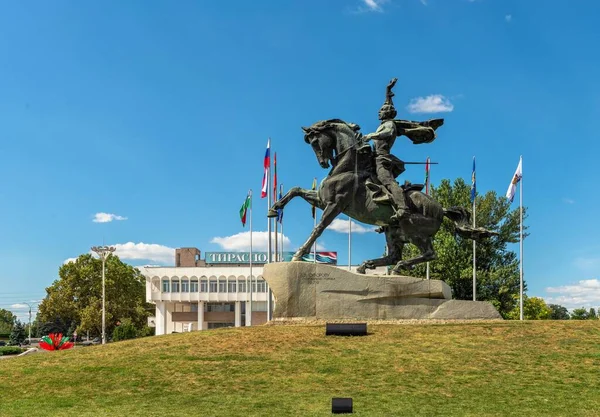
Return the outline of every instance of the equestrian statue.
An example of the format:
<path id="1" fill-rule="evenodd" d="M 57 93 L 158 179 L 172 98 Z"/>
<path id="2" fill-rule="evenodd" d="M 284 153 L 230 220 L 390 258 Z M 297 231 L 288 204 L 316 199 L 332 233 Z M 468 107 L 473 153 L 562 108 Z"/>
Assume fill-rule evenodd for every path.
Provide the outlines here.
<path id="1" fill-rule="evenodd" d="M 341 212 L 363 223 L 380 226 L 377 231 L 386 234 L 387 256 L 365 261 L 358 268 L 359 273 L 381 266 L 393 266 L 392 273 L 399 274 L 402 269 L 412 269 L 415 265 L 437 259 L 432 242 L 445 216 L 454 222 L 456 233 L 464 237 L 477 240 L 496 234 L 483 228 L 471 227 L 470 213 L 463 207 L 444 208 L 430 196 L 422 192 L 423 185 L 406 182 L 401 186 L 396 179 L 405 169 L 403 161 L 390 153 L 397 137 L 406 136 L 415 144 L 430 143 L 436 138 L 436 129 L 443 125 L 443 118 L 419 122 L 394 119 L 397 113 L 392 100 L 392 89 L 397 81 L 394 77 L 387 86 L 385 102 L 379 111 L 380 126 L 375 132 L 363 136 L 358 125 L 338 119 L 320 121 L 309 127 L 303 127 L 305 142 L 311 146 L 321 167 L 332 169 L 316 191 L 293 186 L 280 200 L 273 204 L 268 213 L 268 217 L 277 217 L 277 211 L 284 208 L 293 198 L 298 197 L 323 210 L 322 217 L 306 241 L 293 256 L 293 261 L 298 261 L 308 253 L 316 240 Z M 401 259 L 405 243 L 413 243 L 421 254 L 408 260 Z M 373 148 L 368 142 L 373 140 Z"/>

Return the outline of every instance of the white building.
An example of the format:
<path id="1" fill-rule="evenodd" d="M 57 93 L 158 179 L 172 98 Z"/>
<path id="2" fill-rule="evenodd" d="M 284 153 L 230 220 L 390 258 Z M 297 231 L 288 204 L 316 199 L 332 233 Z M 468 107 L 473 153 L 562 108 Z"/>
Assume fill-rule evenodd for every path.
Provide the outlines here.
<path id="1" fill-rule="evenodd" d="M 250 315 L 250 289 L 249 281 L 250 269 L 248 253 L 205 253 L 205 259 L 200 258 L 201 252 L 195 248 L 179 248 L 175 254 L 175 267 L 139 267 L 146 280 L 146 301 L 156 304 L 156 313 L 153 319 L 156 330 L 156 335 L 233 326 L 237 327 L 249 325 Z M 264 324 L 267 320 L 268 285 L 262 277 L 263 265 L 266 261 L 266 253 L 253 253 L 252 315 L 251 320 L 252 325 Z M 317 252 L 317 261 L 335 264 L 337 260 L 336 252 Z M 287 253 L 284 258 L 290 258 L 292 253 Z"/>

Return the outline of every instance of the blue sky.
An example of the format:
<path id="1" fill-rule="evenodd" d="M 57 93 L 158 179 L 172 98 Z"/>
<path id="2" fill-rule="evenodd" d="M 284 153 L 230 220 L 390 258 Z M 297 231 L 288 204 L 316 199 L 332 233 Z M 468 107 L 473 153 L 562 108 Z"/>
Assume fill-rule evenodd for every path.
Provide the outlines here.
<path id="1" fill-rule="evenodd" d="M 67 1 L 0 4 L 0 199 L 0 308 L 42 298 L 62 263 L 104 242 L 118 245 L 120 256 L 133 264 L 173 264 L 172 247 L 195 246 L 204 251 L 241 248 L 238 233 L 243 232 L 237 212 L 249 188 L 260 191 L 266 137 L 272 137 L 272 150 L 277 152 L 279 180 L 286 188 L 297 185 L 309 188 L 313 177 L 326 176 L 302 138 L 301 126 L 334 117 L 360 124 L 364 133 L 377 129 L 377 115 L 388 79 L 398 77 L 394 100 L 401 118 L 415 119 L 446 118 L 434 144 L 415 146 L 401 137 L 393 152 L 404 160 L 435 160 L 431 181 L 460 177 L 470 182 L 472 156 L 477 156 L 478 191 L 504 194 L 520 158 L 523 154 L 524 203 L 529 209 L 529 237 L 525 243 L 525 276 L 530 294 L 571 307 L 600 305 L 600 227 L 595 220 L 600 198 L 594 188 L 600 181 L 596 120 L 600 111 L 599 51 L 596 44 L 600 32 L 595 21 L 600 5 L 593 1 L 394 0 L 166 2 L 133 0 L 86 3 Z M 285 231 L 292 248 L 305 241 L 312 224 L 309 205 L 295 200 L 286 211 Z M 382 254 L 383 236 L 366 232 L 353 236 L 353 263 Z M 347 262 L 347 236 L 328 229 L 320 241 L 325 249 L 338 251 L 340 264 Z M 266 231 L 266 200 L 254 199 L 254 230 Z M 410 167 L 403 176 L 415 183 L 423 179 L 422 167 Z M 121 216 L 105 218 L 95 223 L 97 212 Z"/>

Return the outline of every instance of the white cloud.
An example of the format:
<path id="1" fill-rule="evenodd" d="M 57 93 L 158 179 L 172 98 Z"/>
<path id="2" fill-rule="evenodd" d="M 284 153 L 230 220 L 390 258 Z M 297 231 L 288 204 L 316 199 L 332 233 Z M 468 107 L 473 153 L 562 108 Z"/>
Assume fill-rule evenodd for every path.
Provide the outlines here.
<path id="1" fill-rule="evenodd" d="M 568 198 L 563 198 L 563 202 L 567 203 L 568 204 L 573 204 L 576 202 L 572 199 Z"/>
<path id="2" fill-rule="evenodd" d="M 326 229 L 336 232 L 343 233 L 348 233 L 348 226 L 349 220 L 347 220 L 336 218 Z M 364 226 L 353 221 L 352 220 L 352 230 L 351 228 L 352 233 L 363 233 L 374 232 L 375 228 L 376 227 Z"/>
<path id="3" fill-rule="evenodd" d="M 428 5 L 427 0 L 420 0 L 421 3 L 426 6 Z"/>
<path id="4" fill-rule="evenodd" d="M 505 20 L 508 24 L 509 23 L 512 21 L 512 16 L 511 14 L 507 14 L 506 16 L 505 14 Z"/>
<path id="5" fill-rule="evenodd" d="M 317 240 L 316 245 L 316 250 L 319 251 L 327 251 L 325 242 Z M 313 244 L 313 249 L 311 249 L 311 252 L 314 251 L 314 246 Z M 297 248 L 295 248 L 294 253 L 296 249 L 297 251 Z"/>
<path id="6" fill-rule="evenodd" d="M 146 260 L 162 264 L 175 264 L 175 249 L 162 245 L 154 244 L 127 242 L 128 243 L 109 245 L 115 247 L 115 252 L 113 253 L 123 260 Z M 64 263 L 75 262 L 78 258 L 69 258 L 62 262 Z M 99 257 L 96 253 L 90 250 L 88 253 L 97 258 Z"/>
<path id="7" fill-rule="evenodd" d="M 384 4 L 388 2 L 390 0 L 362 0 L 363 3 L 365 7 L 366 5 L 366 11 L 372 11 L 381 12 L 383 11 L 382 6 Z M 365 9 L 360 9 L 363 10 Z"/>
<path id="8" fill-rule="evenodd" d="M 439 94 L 434 95 L 430 95 L 426 97 L 419 97 L 412 99 L 407 108 L 410 113 L 426 113 L 449 112 L 453 111 L 454 106 L 447 98 Z"/>
<path id="9" fill-rule="evenodd" d="M 175 249 L 163 245 L 153 244 L 128 242 L 123 244 L 118 244 L 112 245 L 117 249 L 114 253 L 122 259 L 135 260 L 147 260 L 158 263 L 165 264 L 175 264 Z"/>
<path id="10" fill-rule="evenodd" d="M 99 212 L 94 215 L 94 217 L 93 222 L 100 223 L 104 223 L 111 222 L 114 220 L 120 221 L 123 220 L 127 220 L 127 217 L 125 217 L 118 215 L 109 213 Z"/>
<path id="11" fill-rule="evenodd" d="M 220 246 L 225 250 L 230 251 L 241 252 L 250 250 L 250 232 L 246 231 L 234 235 L 222 237 L 215 237 L 211 239 L 211 243 L 214 243 Z M 268 231 L 253 231 L 252 236 L 252 247 L 254 251 L 267 251 L 268 243 Z M 291 242 L 289 238 L 284 235 L 284 250 L 288 250 L 291 249 Z"/>
<path id="12" fill-rule="evenodd" d="M 20 303 L 18 303 L 10 306 L 10 308 L 15 309 L 27 309 L 29 308 L 28 305 Z"/>
<path id="13" fill-rule="evenodd" d="M 592 307 L 597 308 L 600 306 L 600 280 L 596 279 L 590 279 L 586 280 L 580 280 L 577 284 L 554 287 L 547 287 L 546 292 L 553 295 L 547 297 L 543 297 L 546 302 L 550 304 L 559 304 L 571 310 L 575 308 L 579 308 L 584 307 L 588 308 Z"/>

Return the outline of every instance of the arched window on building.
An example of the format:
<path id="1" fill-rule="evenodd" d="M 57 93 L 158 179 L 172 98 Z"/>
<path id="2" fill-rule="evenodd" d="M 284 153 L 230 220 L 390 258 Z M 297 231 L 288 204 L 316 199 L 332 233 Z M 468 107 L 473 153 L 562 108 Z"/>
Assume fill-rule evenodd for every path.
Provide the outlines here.
<path id="1" fill-rule="evenodd" d="M 266 283 L 262 277 L 261 275 L 257 281 L 257 292 L 266 292 Z"/>
<path id="2" fill-rule="evenodd" d="M 237 292 L 236 277 L 234 276 L 229 276 L 228 278 L 227 287 L 228 285 L 227 290 L 230 293 L 235 293 Z"/>
<path id="3" fill-rule="evenodd" d="M 246 277 L 243 276 L 239 276 L 238 279 L 238 292 L 242 293 L 246 293 L 247 289 L 246 284 Z"/>
<path id="4" fill-rule="evenodd" d="M 212 276 L 211 276 L 209 280 L 209 292 L 212 293 L 217 293 L 218 291 L 218 286 L 216 277 Z"/>
<path id="5" fill-rule="evenodd" d="M 189 280 L 187 277 L 183 277 L 181 281 L 181 292 L 183 293 L 187 293 L 190 291 L 189 284 Z"/>
<path id="6" fill-rule="evenodd" d="M 161 288 L 160 287 L 160 278 L 158 277 L 153 277 L 152 280 L 151 292 L 160 292 Z"/>
<path id="7" fill-rule="evenodd" d="M 219 287 L 218 290 L 219 293 L 226 293 L 227 291 L 227 280 L 225 276 L 220 276 L 218 282 Z"/>
<path id="8" fill-rule="evenodd" d="M 199 288 L 198 287 L 198 278 L 196 277 L 191 277 L 190 282 L 190 292 L 193 293 L 197 293 Z"/>

